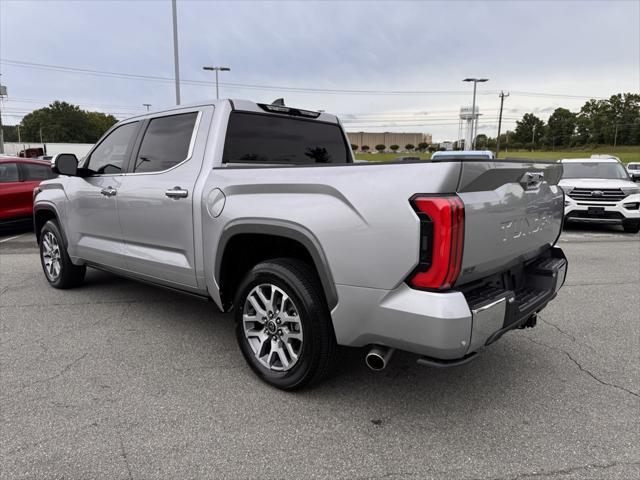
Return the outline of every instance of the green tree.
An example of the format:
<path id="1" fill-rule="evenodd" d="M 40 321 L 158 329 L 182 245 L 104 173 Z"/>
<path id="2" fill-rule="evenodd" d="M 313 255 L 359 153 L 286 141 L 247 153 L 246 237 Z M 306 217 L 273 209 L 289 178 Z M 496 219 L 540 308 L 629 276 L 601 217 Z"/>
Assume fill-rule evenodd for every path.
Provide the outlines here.
<path id="1" fill-rule="evenodd" d="M 544 134 L 545 125 L 543 121 L 531 113 L 526 113 L 520 121 L 516 121 L 516 128 L 514 134 L 515 139 L 522 144 L 527 144 L 533 141 L 533 145 L 537 144 Z"/>
<path id="2" fill-rule="evenodd" d="M 117 123 L 117 119 L 113 116 L 104 114 L 100 112 L 85 112 L 87 121 L 86 140 L 87 143 L 94 143 L 112 126 Z"/>
<path id="3" fill-rule="evenodd" d="M 55 101 L 47 107 L 35 110 L 24 117 L 21 122 L 21 135 L 24 142 L 39 142 L 41 135 L 44 142 L 93 143 L 109 128 L 118 121 L 114 116 L 96 112 L 89 112 L 82 110 L 77 106 L 65 102 Z"/>
<path id="4" fill-rule="evenodd" d="M 389 147 L 395 154 L 400 147 L 399 146 L 394 144 Z"/>
<path id="5" fill-rule="evenodd" d="M 429 144 L 425 142 L 420 142 L 417 147 L 419 151 L 423 152 L 428 149 L 429 145 Z"/>
<path id="6" fill-rule="evenodd" d="M 362 151 L 364 152 L 368 152 L 370 149 L 371 148 L 367 145 L 363 145 L 361 148 Z"/>
<path id="7" fill-rule="evenodd" d="M 488 145 L 488 138 L 486 134 L 478 134 L 476 138 L 475 147 L 478 149 L 486 149 Z"/>
<path id="8" fill-rule="evenodd" d="M 548 138 L 547 143 L 551 146 L 566 146 L 570 145 L 576 129 L 576 114 L 575 114 L 564 108 L 556 108 L 548 120 L 547 135 Z"/>
<path id="9" fill-rule="evenodd" d="M 352 150 L 353 152 L 354 150 L 354 152 L 358 150 L 358 145 L 354 144 L 350 144 L 350 146 Z"/>
<path id="10" fill-rule="evenodd" d="M 7 142 L 18 142 L 18 126 L 16 125 L 3 125 L 3 131 L 4 141 Z"/>
<path id="11" fill-rule="evenodd" d="M 625 93 L 613 95 L 608 101 L 607 118 L 607 127 L 605 130 L 605 141 L 610 144 L 615 143 L 618 145 L 631 145 L 640 143 L 638 136 L 640 124 L 640 94 Z"/>
<path id="12" fill-rule="evenodd" d="M 383 144 L 379 144 L 375 146 L 375 149 L 380 153 L 382 153 L 386 148 L 387 147 Z"/>
<path id="13" fill-rule="evenodd" d="M 413 144 L 409 143 L 405 145 L 405 149 L 408 151 L 412 151 L 415 147 Z"/>

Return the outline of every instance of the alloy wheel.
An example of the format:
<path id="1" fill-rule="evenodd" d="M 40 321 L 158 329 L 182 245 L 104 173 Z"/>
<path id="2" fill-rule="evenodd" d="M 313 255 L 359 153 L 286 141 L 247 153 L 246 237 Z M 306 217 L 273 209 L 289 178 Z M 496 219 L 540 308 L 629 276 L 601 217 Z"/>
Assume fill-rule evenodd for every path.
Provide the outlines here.
<path id="1" fill-rule="evenodd" d="M 254 287 L 246 297 L 242 316 L 244 335 L 256 358 L 261 365 L 273 371 L 285 372 L 294 367 L 301 355 L 303 344 L 303 331 L 297 307 L 291 298 L 280 288 L 272 284 L 261 284 Z"/>

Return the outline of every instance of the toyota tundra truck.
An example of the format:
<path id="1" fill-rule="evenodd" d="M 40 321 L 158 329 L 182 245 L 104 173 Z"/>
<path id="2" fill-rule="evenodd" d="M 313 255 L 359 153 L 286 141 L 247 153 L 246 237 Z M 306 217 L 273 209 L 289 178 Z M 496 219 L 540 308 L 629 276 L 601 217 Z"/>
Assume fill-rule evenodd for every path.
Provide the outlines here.
<path id="1" fill-rule="evenodd" d="M 220 100 L 141 115 L 121 122 L 109 130 L 80 163 L 73 154 L 58 154 L 52 164 L 57 177 L 41 183 L 35 191 L 34 222 L 44 276 L 53 288 L 65 289 L 81 284 L 88 266 L 207 299 L 223 312 L 234 312 L 239 349 L 253 371 L 268 384 L 287 391 L 311 384 L 325 377 L 336 361 L 338 346 L 366 347 L 366 363 L 373 369 L 383 369 L 397 348 L 417 355 L 417 362 L 432 367 L 453 367 L 470 361 L 507 331 L 536 325 L 536 314 L 555 297 L 565 278 L 568 263 L 561 249 L 555 246 L 562 227 L 564 196 L 558 185 L 563 165 L 550 162 L 449 157 L 434 162 L 356 163 L 340 120 L 327 113 L 240 100 Z"/>

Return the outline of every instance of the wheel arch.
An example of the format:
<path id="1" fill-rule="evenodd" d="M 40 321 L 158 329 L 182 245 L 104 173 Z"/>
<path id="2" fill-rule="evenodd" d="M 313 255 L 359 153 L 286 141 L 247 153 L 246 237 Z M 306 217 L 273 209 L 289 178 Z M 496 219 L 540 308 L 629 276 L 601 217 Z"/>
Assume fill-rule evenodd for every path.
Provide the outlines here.
<path id="1" fill-rule="evenodd" d="M 277 222 L 260 223 L 242 222 L 229 226 L 220 237 L 214 267 L 215 280 L 220 289 L 221 300 L 225 311 L 232 300 L 238 280 L 229 275 L 231 270 L 235 272 L 236 277 L 242 277 L 256 262 L 280 256 L 289 256 L 307 261 L 317 273 L 330 311 L 337 305 L 338 299 L 337 293 L 329 265 L 320 243 L 310 231 L 301 225 Z M 239 248 L 253 241 L 260 245 L 256 254 L 244 265 L 237 269 L 231 269 Z"/>
<path id="2" fill-rule="evenodd" d="M 45 223 L 50 220 L 55 220 L 57 223 L 63 238 L 64 246 L 66 249 L 68 246 L 68 240 L 61 221 L 59 213 L 54 205 L 46 203 L 48 204 L 38 204 L 34 206 L 33 213 L 33 218 L 34 230 L 38 244 L 40 241 L 40 232 Z"/>

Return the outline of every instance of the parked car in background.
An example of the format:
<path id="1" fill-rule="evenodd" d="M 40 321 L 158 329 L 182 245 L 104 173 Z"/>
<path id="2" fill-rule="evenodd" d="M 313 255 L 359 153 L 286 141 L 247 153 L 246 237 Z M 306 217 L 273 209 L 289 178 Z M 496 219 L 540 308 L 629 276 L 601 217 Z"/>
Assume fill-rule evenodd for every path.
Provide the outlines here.
<path id="1" fill-rule="evenodd" d="M 28 226 L 32 224 L 33 203 L 33 190 L 44 180 L 49 179 L 55 176 L 52 170 L 50 161 L 11 157 L 0 157 L 0 228 L 6 229 L 15 227 Z"/>
<path id="2" fill-rule="evenodd" d="M 627 171 L 629 175 L 633 181 L 637 181 L 640 180 L 640 162 L 631 162 L 627 164 Z"/>
<path id="3" fill-rule="evenodd" d="M 493 152 L 489 150 L 464 150 L 462 151 L 437 151 L 432 154 L 431 159 L 432 161 L 439 160 L 443 160 L 453 158 L 458 158 L 462 159 L 466 158 L 479 160 L 484 159 L 490 160 L 496 158 Z"/>
<path id="4" fill-rule="evenodd" d="M 560 160 L 563 166 L 563 176 L 559 184 L 565 192 L 565 221 L 618 225 L 622 225 L 626 232 L 635 233 L 640 232 L 640 187 L 630 180 L 629 175 L 621 162 L 616 157 L 594 156 L 590 158 Z"/>

